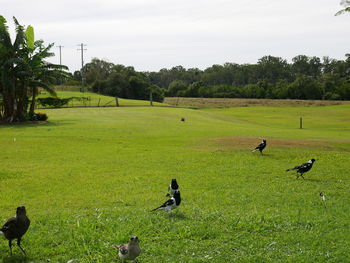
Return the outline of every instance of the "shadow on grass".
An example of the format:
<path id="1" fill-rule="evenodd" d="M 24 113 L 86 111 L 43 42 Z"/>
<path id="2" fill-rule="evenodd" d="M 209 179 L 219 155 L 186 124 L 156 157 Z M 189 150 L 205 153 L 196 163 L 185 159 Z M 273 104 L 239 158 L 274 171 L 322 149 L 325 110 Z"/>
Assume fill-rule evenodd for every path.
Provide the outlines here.
<path id="1" fill-rule="evenodd" d="M 21 129 L 25 128 L 42 127 L 55 127 L 65 125 L 73 124 L 73 122 L 61 121 L 56 121 L 52 122 L 48 121 L 49 122 L 39 122 L 41 123 L 30 122 L 16 123 L 6 124 L 0 123 L 0 127 L 3 127 L 16 129 L 20 128 Z"/>
<path id="2" fill-rule="evenodd" d="M 26 256 L 18 254 L 19 255 L 13 255 L 7 254 L 9 255 L 4 255 L 3 257 L 3 261 L 1 262 L 6 263 L 22 263 L 31 261 L 26 257 Z"/>
<path id="3" fill-rule="evenodd" d="M 181 212 L 175 211 L 177 212 L 167 213 L 167 215 L 170 219 L 174 219 L 185 220 L 187 219 L 187 216 Z"/>

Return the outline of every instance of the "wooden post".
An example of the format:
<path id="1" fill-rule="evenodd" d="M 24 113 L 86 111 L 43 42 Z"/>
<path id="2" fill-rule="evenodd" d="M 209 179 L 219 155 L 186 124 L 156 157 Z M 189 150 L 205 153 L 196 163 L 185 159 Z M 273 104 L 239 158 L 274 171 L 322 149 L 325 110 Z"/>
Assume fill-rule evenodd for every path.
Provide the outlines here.
<path id="1" fill-rule="evenodd" d="M 100 106 L 100 102 L 101 98 L 99 98 L 98 104 L 98 108 Z"/>
<path id="2" fill-rule="evenodd" d="M 150 93 L 150 105 L 153 106 L 153 101 L 152 90 Z"/>
<path id="3" fill-rule="evenodd" d="M 302 126 L 302 117 L 300 117 L 300 129 L 304 128 Z"/>
<path id="4" fill-rule="evenodd" d="M 118 97 L 117 96 L 115 97 L 116 101 L 116 107 L 119 107 Z"/>

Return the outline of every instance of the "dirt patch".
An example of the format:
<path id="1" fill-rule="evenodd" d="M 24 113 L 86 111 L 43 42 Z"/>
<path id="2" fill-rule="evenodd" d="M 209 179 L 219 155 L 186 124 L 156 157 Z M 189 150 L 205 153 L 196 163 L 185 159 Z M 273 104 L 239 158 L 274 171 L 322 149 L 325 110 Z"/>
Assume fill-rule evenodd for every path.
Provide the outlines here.
<path id="1" fill-rule="evenodd" d="M 253 99 L 231 98 L 195 98 L 165 97 L 164 103 L 175 106 L 181 106 L 201 108 L 212 107 L 238 107 L 261 106 L 324 106 L 333 105 L 350 104 L 350 101 L 346 101 L 312 100 L 293 100 L 287 99 L 283 100 L 279 99 Z"/>
<path id="2" fill-rule="evenodd" d="M 278 147 L 284 147 L 311 148 L 323 150 L 345 150 L 334 144 L 337 143 L 349 143 L 350 145 L 350 140 L 334 140 L 312 139 L 292 139 L 270 138 L 263 138 L 267 140 L 267 148 Z M 250 137 L 223 137 L 219 138 L 211 138 L 204 140 L 200 143 L 204 148 L 208 148 L 215 151 L 228 151 L 236 149 L 254 149 L 257 145 L 261 143 L 262 138 Z"/>

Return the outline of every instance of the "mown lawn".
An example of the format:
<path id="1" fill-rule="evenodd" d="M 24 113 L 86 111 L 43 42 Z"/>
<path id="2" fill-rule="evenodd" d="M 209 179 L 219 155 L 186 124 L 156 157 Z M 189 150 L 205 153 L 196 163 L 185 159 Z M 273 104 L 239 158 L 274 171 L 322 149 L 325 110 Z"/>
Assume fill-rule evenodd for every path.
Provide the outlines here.
<path id="1" fill-rule="evenodd" d="M 62 98 L 73 98 L 68 104 L 63 107 L 83 107 L 98 106 L 102 107 L 109 106 L 116 106 L 116 101 L 115 97 L 102 95 L 96 93 L 88 92 L 66 91 L 61 91 L 57 90 L 57 97 Z M 149 106 L 150 102 L 146 100 L 132 100 L 128 99 L 118 98 L 118 102 L 120 106 Z M 51 96 L 48 92 L 42 91 L 38 98 L 48 97 Z M 153 105 L 157 106 L 161 106 L 165 104 L 153 102 Z M 40 108 L 43 107 L 40 105 L 36 105 Z"/>
<path id="2" fill-rule="evenodd" d="M 349 262 L 350 234 L 350 183 L 349 176 L 350 128 L 350 105 L 317 107 L 253 107 L 200 110 L 156 107 L 87 108 L 44 110 L 49 116 L 48 124 L 0 126 L 0 173 L 1 191 L 0 219 L 2 223 L 15 213 L 16 206 L 25 205 L 32 223 L 22 243 L 28 254 L 26 259 L 17 247 L 13 249 L 14 255 L 10 256 L 5 239 L 0 244 L 0 262 L 66 262 L 73 259 L 77 262 L 119 262 L 116 251 L 110 245 L 126 242 L 131 235 L 138 235 L 143 250 L 138 262 Z M 166 200 L 165 194 L 171 178 L 177 178 L 181 188 L 182 202 L 180 207 L 171 214 L 149 211 Z M 309 173 L 305 174 L 305 179 L 296 179 L 294 173 L 285 173 L 286 169 L 306 161 L 311 158 L 319 159 Z M 265 137 L 268 144 L 264 156 L 249 151 L 260 142 Z M 299 129 L 299 116 L 304 118 L 304 129 Z M 327 198 L 324 205 L 319 196 L 321 190 Z M 187 118 L 185 122 L 180 121 L 181 117 Z"/>

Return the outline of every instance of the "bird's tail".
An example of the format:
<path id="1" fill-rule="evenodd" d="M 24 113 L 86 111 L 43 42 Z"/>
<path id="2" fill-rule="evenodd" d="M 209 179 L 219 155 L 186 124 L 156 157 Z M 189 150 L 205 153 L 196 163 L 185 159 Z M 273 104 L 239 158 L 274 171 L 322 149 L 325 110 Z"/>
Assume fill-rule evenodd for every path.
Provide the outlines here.
<path id="1" fill-rule="evenodd" d="M 286 172 L 289 171 L 293 170 L 295 168 L 290 168 L 286 170 Z"/>
<path id="2" fill-rule="evenodd" d="M 4 235 L 5 234 L 1 231 L 0 230 L 0 235 Z"/>
<path id="3" fill-rule="evenodd" d="M 254 152 L 258 150 L 257 149 L 254 149 L 250 152 Z"/>
<path id="4" fill-rule="evenodd" d="M 118 249 L 123 245 L 112 245 L 114 248 Z"/>
<path id="5" fill-rule="evenodd" d="M 150 211 L 151 212 L 153 212 L 161 208 L 161 207 L 162 206 L 158 207 Z"/>

